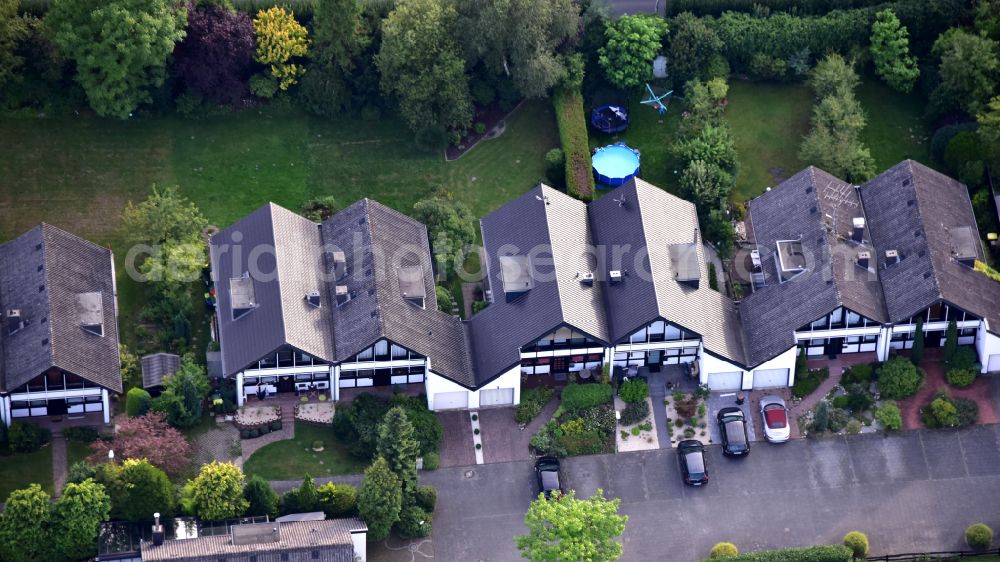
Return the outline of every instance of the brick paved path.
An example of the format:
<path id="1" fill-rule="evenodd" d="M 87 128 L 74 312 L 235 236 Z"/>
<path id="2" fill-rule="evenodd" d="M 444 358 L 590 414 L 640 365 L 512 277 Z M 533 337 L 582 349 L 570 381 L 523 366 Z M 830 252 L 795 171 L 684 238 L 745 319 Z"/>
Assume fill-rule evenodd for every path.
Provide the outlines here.
<path id="1" fill-rule="evenodd" d="M 55 431 L 52 435 L 51 448 L 52 446 L 52 466 L 55 496 L 61 496 L 62 489 L 66 483 L 68 475 L 68 462 L 66 441 L 61 431 Z"/>
<path id="2" fill-rule="evenodd" d="M 197 467 L 218 460 L 223 462 L 230 461 L 236 462 L 238 458 L 234 452 L 239 452 L 239 432 L 230 422 L 224 422 L 211 429 L 195 438 L 192 442 L 192 457 Z M 242 466 L 241 462 L 236 464 Z"/>
<path id="3" fill-rule="evenodd" d="M 289 440 L 294 438 L 295 430 L 294 409 L 293 405 L 287 404 L 282 404 L 282 429 L 278 431 L 273 431 L 257 438 L 240 440 L 242 452 L 240 458 L 236 462 L 241 467 L 246 460 L 255 452 L 262 447 L 271 443 L 283 440 Z"/>

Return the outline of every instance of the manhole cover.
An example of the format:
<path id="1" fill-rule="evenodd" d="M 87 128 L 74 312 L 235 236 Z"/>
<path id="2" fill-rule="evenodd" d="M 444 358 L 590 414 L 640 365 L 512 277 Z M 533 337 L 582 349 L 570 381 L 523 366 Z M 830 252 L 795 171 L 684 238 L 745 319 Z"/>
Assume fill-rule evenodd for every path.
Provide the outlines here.
<path id="1" fill-rule="evenodd" d="M 465 478 L 470 479 L 474 478 L 476 476 L 476 472 L 473 470 L 466 470 L 464 474 Z"/>

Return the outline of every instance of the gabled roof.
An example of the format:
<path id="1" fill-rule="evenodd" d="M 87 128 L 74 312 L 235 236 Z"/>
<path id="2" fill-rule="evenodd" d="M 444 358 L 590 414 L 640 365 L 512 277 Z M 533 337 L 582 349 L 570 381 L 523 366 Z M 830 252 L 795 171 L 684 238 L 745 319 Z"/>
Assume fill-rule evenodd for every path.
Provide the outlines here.
<path id="1" fill-rule="evenodd" d="M 337 361 L 344 361 L 383 338 L 430 358 L 432 371 L 467 386 L 476 386 L 464 326 L 460 320 L 438 310 L 430 251 L 425 226 L 411 218 L 369 199 L 363 199 L 329 218 L 322 226 L 323 241 L 327 246 L 327 269 L 332 270 L 333 251 L 344 251 L 347 265 L 346 279 L 329 284 L 332 291 L 338 285 L 346 286 L 351 296 L 347 303 L 333 309 L 331 320 L 337 348 Z M 403 297 L 403 289 L 421 282 L 425 307 L 420 307 Z M 420 270 L 423 278 L 413 279 L 411 273 Z"/>
<path id="2" fill-rule="evenodd" d="M 144 356 L 140 359 L 142 371 L 143 388 L 148 389 L 163 385 L 163 379 L 167 376 L 175 374 L 180 368 L 181 359 L 179 355 L 168 353 L 157 353 Z"/>
<path id="3" fill-rule="evenodd" d="M 886 322 L 885 304 L 876 272 L 879 256 L 872 242 L 869 225 L 855 186 L 814 167 L 808 167 L 750 202 L 749 213 L 756 248 L 760 254 L 766 286 L 757 289 L 743 300 L 741 306 L 749 363 L 756 364 L 765 361 L 795 345 L 793 332 L 842 306 L 878 322 Z M 801 246 L 806 268 L 800 274 L 781 277 L 778 250 L 779 241 L 793 241 Z M 854 241 L 855 219 L 865 219 L 860 242 Z M 870 270 L 856 264 L 860 252 L 869 252 Z"/>
<path id="4" fill-rule="evenodd" d="M 321 251 L 322 247 L 318 225 L 280 206 L 269 203 L 211 238 L 211 256 L 217 291 L 219 328 L 225 376 L 235 374 L 266 355 L 287 345 L 325 361 L 333 361 L 335 355 L 333 337 L 329 330 L 332 304 L 328 299 L 315 308 L 304 299 L 307 294 L 314 291 L 325 292 Z M 242 284 L 252 285 L 254 306 L 246 314 L 234 319 L 231 288 Z M 234 281 L 245 277 L 247 281 Z"/>
<path id="5" fill-rule="evenodd" d="M 613 341 L 621 341 L 637 329 L 659 318 L 699 334 L 707 351 L 741 364 L 745 361 L 737 309 L 730 299 L 700 280 L 707 277 L 706 256 L 694 205 L 637 178 L 590 204 L 591 227 L 606 269 L 627 270 L 620 282 L 605 284 L 606 311 Z"/>
<path id="6" fill-rule="evenodd" d="M 912 160 L 906 160 L 881 174 L 861 187 L 861 196 L 871 221 L 872 235 L 880 252 L 896 249 L 901 257 L 898 263 L 881 266 L 879 272 L 883 284 L 889 317 L 892 322 L 904 321 L 917 312 L 942 299 L 978 316 L 986 318 L 993 332 L 1000 328 L 1000 284 L 958 262 L 962 252 L 982 261 L 983 251 L 977 234 L 975 217 L 966 187 L 958 181 Z"/>
<path id="7" fill-rule="evenodd" d="M 603 312 L 602 288 L 599 283 L 585 284 L 580 281 L 579 275 L 595 270 L 597 263 L 589 249 L 591 245 L 586 204 L 545 185 L 539 185 L 485 217 L 480 222 L 486 259 L 484 265 L 489 288 L 493 296 L 493 304 L 474 316 L 468 323 L 474 346 L 473 352 L 478 378 L 487 380 L 520 361 L 520 348 L 563 325 L 568 325 L 601 341 L 607 341 L 607 326 Z M 507 298 L 504 293 L 504 283 L 500 261 L 501 256 L 523 256 L 530 265 L 533 283 L 530 289 Z"/>
<path id="8" fill-rule="evenodd" d="M 62 369 L 115 392 L 122 391 L 118 348 L 117 310 L 112 252 L 48 224 L 42 224 L 23 235 L 0 246 L 0 332 L 0 390 L 14 390 L 51 368 Z M 8 313 L 10 309 L 20 310 L 23 327 L 10 335 Z"/>

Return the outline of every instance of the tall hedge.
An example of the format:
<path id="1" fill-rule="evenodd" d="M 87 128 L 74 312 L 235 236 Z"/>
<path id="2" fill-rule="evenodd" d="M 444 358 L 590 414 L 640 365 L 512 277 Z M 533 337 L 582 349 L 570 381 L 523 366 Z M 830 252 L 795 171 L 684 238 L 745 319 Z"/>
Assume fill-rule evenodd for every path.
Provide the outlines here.
<path id="1" fill-rule="evenodd" d="M 848 547 L 841 545 L 822 545 L 804 548 L 791 548 L 767 551 L 752 552 L 725 558 L 726 562 L 851 562 L 853 558 L 853 551 Z M 712 562 L 710 559 L 702 562 Z"/>
<path id="2" fill-rule="evenodd" d="M 595 184 L 593 176 L 587 129 L 587 122 L 582 96 L 579 90 L 559 89 L 553 96 L 553 100 L 562 148 L 565 156 L 566 173 L 565 174 L 567 193 L 582 200 L 592 198 Z"/>

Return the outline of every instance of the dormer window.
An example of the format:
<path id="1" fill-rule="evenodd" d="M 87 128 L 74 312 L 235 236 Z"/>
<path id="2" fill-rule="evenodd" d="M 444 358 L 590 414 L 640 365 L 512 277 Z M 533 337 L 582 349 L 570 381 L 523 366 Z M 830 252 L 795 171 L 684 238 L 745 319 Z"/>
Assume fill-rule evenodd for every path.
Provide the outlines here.
<path id="1" fill-rule="evenodd" d="M 337 308 L 346 304 L 351 300 L 352 296 L 348 289 L 347 285 L 337 285 L 335 288 L 335 293 Z"/>
<path id="2" fill-rule="evenodd" d="M 797 240 L 780 240 L 776 242 L 778 257 L 776 264 L 778 269 L 779 278 L 781 282 L 787 281 L 806 270 L 806 260 L 801 242 Z"/>
<path id="3" fill-rule="evenodd" d="M 305 300 L 311 307 L 316 308 L 320 308 L 321 305 L 320 294 L 318 291 L 313 291 L 305 295 Z"/>
<path id="4" fill-rule="evenodd" d="M 247 315 L 259 306 L 255 298 L 255 290 L 253 282 L 248 273 L 244 273 L 241 277 L 230 279 L 230 294 L 232 314 L 232 319 L 235 321 Z"/>
<path id="5" fill-rule="evenodd" d="M 7 332 L 9 336 L 13 335 L 22 329 L 24 325 L 24 322 L 21 316 L 21 311 L 18 309 L 8 309 L 5 316 L 7 327 Z"/>
<path id="6" fill-rule="evenodd" d="M 81 328 L 86 332 L 93 335 L 103 337 L 104 333 L 103 326 L 103 304 L 102 293 L 98 292 L 92 292 L 88 293 L 82 293 L 77 295 L 77 307 L 79 318 Z"/>
<path id="7" fill-rule="evenodd" d="M 401 296 L 405 301 L 413 305 L 421 308 L 425 308 L 426 293 L 422 266 L 404 266 L 397 268 L 397 277 L 399 284 Z"/>
<path id="8" fill-rule="evenodd" d="M 534 280 L 531 274 L 531 264 L 530 260 L 527 256 L 517 255 L 500 256 L 499 259 L 504 292 L 508 301 L 510 301 L 531 290 L 534 285 Z"/>

